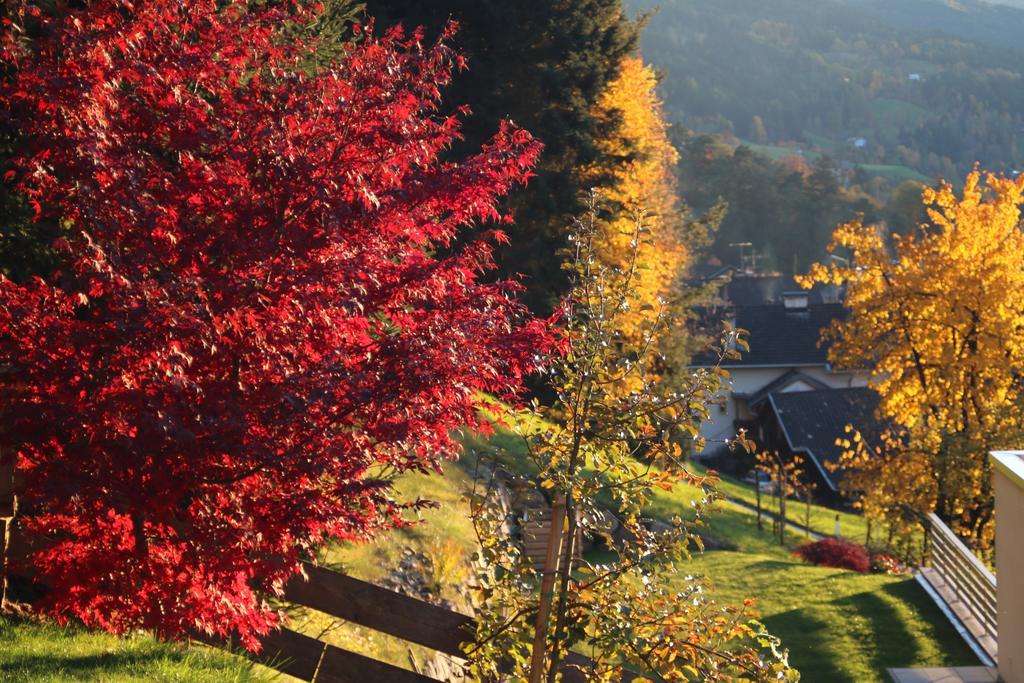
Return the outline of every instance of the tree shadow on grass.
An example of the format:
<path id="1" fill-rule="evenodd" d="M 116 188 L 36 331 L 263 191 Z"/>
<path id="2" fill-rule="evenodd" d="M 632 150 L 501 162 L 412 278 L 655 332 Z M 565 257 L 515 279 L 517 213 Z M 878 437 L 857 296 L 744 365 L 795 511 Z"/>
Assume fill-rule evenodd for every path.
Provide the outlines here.
<path id="1" fill-rule="evenodd" d="M 946 661 L 941 663 L 948 666 L 979 666 L 981 662 L 934 602 L 914 579 L 907 580 L 886 585 L 882 590 L 893 598 L 902 602 L 919 614 L 927 632 L 938 644 L 945 656 Z"/>
<path id="2" fill-rule="evenodd" d="M 755 572 L 771 572 L 784 571 L 796 566 L 804 567 L 807 565 L 801 561 L 765 560 L 761 560 L 748 565 L 748 571 Z"/>
<path id="3" fill-rule="evenodd" d="M 100 680 L 123 680 L 126 676 L 134 680 L 154 680 L 172 677 L 176 680 L 220 680 L 225 679 L 250 680 L 252 666 L 247 659 L 233 657 L 225 651 L 210 649 L 202 645 L 170 644 L 143 637 L 118 638 L 90 630 L 76 623 L 60 626 L 47 621 L 14 616 L 2 616 L 0 620 L 0 681 L 65 680 L 93 681 Z"/>
<path id="4" fill-rule="evenodd" d="M 791 652 L 791 661 L 807 681 L 819 681 L 861 683 L 864 679 L 856 671 L 873 670 L 875 680 L 886 680 L 885 669 L 890 667 L 913 666 L 920 663 L 922 653 L 917 638 L 907 627 L 905 614 L 901 614 L 884 592 L 904 601 L 912 595 L 912 588 L 896 584 L 894 588 L 886 587 L 881 591 L 867 591 L 837 599 L 823 605 L 804 607 L 768 617 L 764 621 L 770 632 L 780 637 Z"/>
<path id="5" fill-rule="evenodd" d="M 782 639 L 783 646 L 790 651 L 790 663 L 801 672 L 802 680 L 835 683 L 861 683 L 850 676 L 849 672 L 838 667 L 839 661 L 830 643 L 835 638 L 830 632 L 843 626 L 829 623 L 816 617 L 811 607 L 787 611 L 762 619 L 769 632 Z"/>
<path id="6" fill-rule="evenodd" d="M 183 652 L 180 657 L 166 653 L 140 652 L 106 652 L 93 654 L 71 655 L 62 655 L 58 653 L 50 653 L 43 655 L 19 655 L 5 658 L 5 663 L 0 668 L 0 680 L 18 680 L 51 679 L 58 675 L 62 679 L 87 680 L 101 680 L 106 676 L 132 671 L 142 673 L 156 660 L 185 660 L 186 656 Z"/>
<path id="7" fill-rule="evenodd" d="M 922 654 L 917 638 L 907 627 L 904 616 L 891 603 L 876 591 L 855 594 L 832 602 L 845 616 L 844 621 L 852 628 L 852 635 L 858 639 L 865 653 L 870 653 L 871 667 L 880 673 L 889 667 L 911 667 L 918 663 Z"/>

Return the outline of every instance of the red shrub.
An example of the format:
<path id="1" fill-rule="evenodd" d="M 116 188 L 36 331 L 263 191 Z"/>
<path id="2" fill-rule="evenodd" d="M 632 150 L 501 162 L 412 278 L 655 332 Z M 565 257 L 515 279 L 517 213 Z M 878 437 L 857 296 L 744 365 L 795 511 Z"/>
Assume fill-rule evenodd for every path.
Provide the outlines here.
<path id="1" fill-rule="evenodd" d="M 314 43 L 285 41 L 279 28 L 312 26 L 315 3 L 100 0 L 70 5 L 38 22 L 32 42 L 9 24 L 0 32 L 0 116 L 24 138 L 10 173 L 41 215 L 66 225 L 60 270 L 48 279 L 16 284 L 0 276 L 0 451 L 17 461 L 25 533 L 36 549 L 31 561 L 51 590 L 39 608 L 122 633 L 144 627 L 171 638 L 196 630 L 225 635 L 236 631 L 251 648 L 280 618 L 267 601 L 328 538 L 361 539 L 403 522 L 381 471 L 436 471 L 461 448 L 450 435 L 464 425 L 479 427 L 480 391 L 511 401 L 544 352 L 548 333 L 513 299 L 519 285 L 489 279 L 493 245 L 505 237 L 499 232 L 464 240 L 466 227 L 507 223 L 498 200 L 528 178 L 540 146 L 525 132 L 504 124 L 482 152 L 460 161 L 447 151 L 460 138 L 458 118 L 440 114 L 440 92 L 462 60 L 447 47 L 396 31 L 364 39 L 313 74 L 305 67 Z M 27 17 L 41 14 L 30 0 L 15 3 Z"/>
<path id="2" fill-rule="evenodd" d="M 867 573 L 870 569 L 870 559 L 867 549 L 863 546 L 853 542 L 830 538 L 826 538 L 815 542 L 805 544 L 796 549 L 796 554 L 803 559 L 816 565 L 847 569 L 863 573 Z"/>

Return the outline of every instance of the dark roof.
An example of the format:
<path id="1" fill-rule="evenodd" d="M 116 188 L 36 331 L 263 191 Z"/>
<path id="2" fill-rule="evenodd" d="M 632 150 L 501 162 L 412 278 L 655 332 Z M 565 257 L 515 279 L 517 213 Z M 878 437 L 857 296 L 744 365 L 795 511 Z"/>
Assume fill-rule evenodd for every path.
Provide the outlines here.
<path id="1" fill-rule="evenodd" d="M 780 304 L 783 300 L 783 294 L 787 292 L 798 292 L 802 289 L 792 276 L 736 274 L 727 285 L 724 295 L 728 302 L 736 306 L 753 306 L 769 304 Z M 820 287 L 806 292 L 810 304 L 822 304 L 823 300 Z"/>
<path id="2" fill-rule="evenodd" d="M 730 265 L 712 264 L 704 263 L 694 265 L 691 269 L 690 274 L 691 280 L 695 283 L 704 283 L 719 279 L 728 275 L 732 275 L 738 269 L 734 266 Z"/>
<path id="3" fill-rule="evenodd" d="M 843 448 L 835 443 L 837 439 L 850 438 L 845 429 L 849 424 L 870 441 L 876 441 L 885 429 L 875 416 L 879 403 L 879 395 L 870 388 L 847 388 L 770 394 L 769 401 L 792 451 L 805 451 L 818 467 L 827 482 L 834 490 L 840 473 L 829 471 L 827 464 L 836 462 L 842 454 Z"/>
<path id="4" fill-rule="evenodd" d="M 805 291 L 811 304 L 817 304 L 841 301 L 841 289 L 831 285 L 816 284 L 809 290 L 804 290 L 794 277 L 777 273 L 744 271 L 732 265 L 706 264 L 697 264 L 690 269 L 688 283 L 692 286 L 699 286 L 718 281 L 722 282 L 720 294 L 725 304 L 739 306 L 750 306 L 782 303 L 785 293 Z"/>
<path id="5" fill-rule="evenodd" d="M 806 309 L 786 309 L 783 304 L 735 307 L 734 327 L 747 331 L 749 349 L 739 360 L 729 360 L 722 364 L 726 367 L 780 367 L 823 366 L 827 364 L 828 343 L 821 343 L 822 331 L 828 328 L 833 321 L 842 319 L 845 315 L 845 308 L 840 304 L 810 304 Z M 694 366 L 710 365 L 716 360 L 710 353 L 697 354 L 693 361 Z M 704 317 L 710 319 L 716 315 L 721 319 L 727 316 L 720 310 L 705 312 Z"/>

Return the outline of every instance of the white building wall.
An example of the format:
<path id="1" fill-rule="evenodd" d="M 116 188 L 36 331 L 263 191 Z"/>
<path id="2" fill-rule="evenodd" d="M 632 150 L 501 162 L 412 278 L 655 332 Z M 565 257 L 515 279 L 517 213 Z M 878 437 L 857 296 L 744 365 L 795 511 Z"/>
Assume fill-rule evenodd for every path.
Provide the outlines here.
<path id="1" fill-rule="evenodd" d="M 997 600 L 998 668 L 1000 679 L 1003 683 L 1024 683 L 1024 574 L 1020 571 L 1024 563 L 1024 504 L 1024 454 L 1017 452 L 1002 452 L 989 455 L 994 466 L 995 492 Z"/>

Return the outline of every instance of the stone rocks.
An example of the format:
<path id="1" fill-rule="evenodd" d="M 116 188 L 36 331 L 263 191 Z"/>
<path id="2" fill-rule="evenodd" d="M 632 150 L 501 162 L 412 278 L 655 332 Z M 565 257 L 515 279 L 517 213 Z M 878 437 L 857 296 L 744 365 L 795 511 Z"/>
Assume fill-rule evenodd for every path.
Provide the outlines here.
<path id="1" fill-rule="evenodd" d="M 440 606 L 452 609 L 453 605 L 449 601 L 442 599 L 437 593 L 439 588 L 433 585 L 432 579 L 434 572 L 433 559 L 423 553 L 417 552 L 410 548 L 404 548 L 397 567 L 379 583 L 381 587 Z"/>

